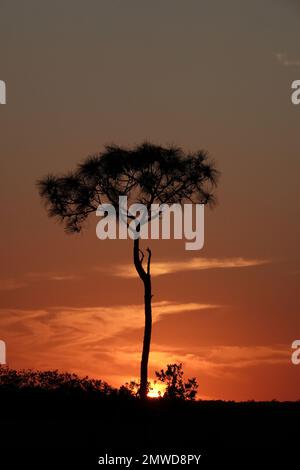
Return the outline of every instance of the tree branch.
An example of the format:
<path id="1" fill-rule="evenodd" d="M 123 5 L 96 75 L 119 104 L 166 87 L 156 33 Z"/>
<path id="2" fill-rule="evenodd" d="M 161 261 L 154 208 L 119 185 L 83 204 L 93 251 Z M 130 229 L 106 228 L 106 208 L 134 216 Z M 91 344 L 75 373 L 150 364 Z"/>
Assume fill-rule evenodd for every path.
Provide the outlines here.
<path id="1" fill-rule="evenodd" d="M 147 278 L 147 274 L 142 265 L 142 263 L 140 259 L 139 238 L 138 238 L 134 240 L 134 265 L 137 272 L 142 281 L 145 282 Z"/>
<path id="2" fill-rule="evenodd" d="M 147 266 L 147 275 L 150 276 L 150 269 L 151 257 L 152 253 L 150 249 L 151 248 L 147 248 L 148 255 Z"/>

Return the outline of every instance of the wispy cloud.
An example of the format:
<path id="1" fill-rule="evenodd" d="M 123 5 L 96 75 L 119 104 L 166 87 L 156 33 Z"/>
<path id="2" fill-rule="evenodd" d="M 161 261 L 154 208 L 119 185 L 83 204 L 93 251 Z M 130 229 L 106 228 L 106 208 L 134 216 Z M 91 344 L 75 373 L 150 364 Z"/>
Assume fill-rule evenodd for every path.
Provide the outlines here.
<path id="1" fill-rule="evenodd" d="M 300 65 L 300 59 L 295 58 L 293 59 L 288 58 L 286 55 L 286 54 L 279 52 L 280 53 L 275 53 L 275 58 L 276 56 L 278 63 L 286 67 L 299 67 Z"/>
<path id="2" fill-rule="evenodd" d="M 4 279 L 0 280 L 0 291 L 10 291 L 25 287 L 26 285 L 26 283 L 21 281 L 18 281 L 14 279 Z"/>
<path id="3" fill-rule="evenodd" d="M 70 340 L 74 341 L 76 335 L 79 342 L 85 342 L 89 341 L 93 338 L 98 341 L 115 336 L 124 330 L 142 328 L 144 323 L 143 304 L 133 304 L 131 305 L 118 305 L 107 307 L 89 307 L 85 308 L 65 307 L 55 307 L 39 310 L 31 310 L 13 309 L 7 310 L 1 309 L 0 324 L 1 330 L 22 331 L 22 329 L 17 328 L 19 324 L 25 325 L 27 328 L 31 328 L 33 334 L 44 333 L 44 339 L 64 335 L 64 341 Z M 153 323 L 159 321 L 162 317 L 186 312 L 197 311 L 207 309 L 217 308 L 217 305 L 192 302 L 184 303 L 180 303 L 169 301 L 162 301 L 158 302 L 153 302 Z"/>
<path id="4" fill-rule="evenodd" d="M 0 291 L 13 291 L 22 288 L 27 287 L 30 283 L 38 281 L 54 281 L 58 282 L 67 281 L 75 281 L 81 279 L 80 276 L 74 274 L 70 274 L 51 272 L 30 272 L 25 274 L 22 279 L 15 279 L 11 278 L 5 279 L 0 279 Z"/>
<path id="5" fill-rule="evenodd" d="M 215 377 L 229 377 L 236 376 L 236 369 L 243 369 L 247 370 L 251 367 L 266 365 L 288 364 L 290 360 L 290 352 L 286 345 L 269 345 L 263 346 L 259 345 L 247 346 L 235 346 L 222 345 L 192 349 L 189 353 L 186 350 L 173 348 L 171 349 L 165 348 L 161 345 L 152 345 L 151 360 L 151 366 L 155 371 L 167 364 L 176 363 L 182 363 L 192 371 L 197 371 L 197 375 L 205 375 Z M 124 347 L 114 354 L 116 362 L 123 364 L 129 363 L 138 365 L 140 357 L 135 350 L 129 347 Z"/>
<path id="6" fill-rule="evenodd" d="M 31 273 L 27 273 L 27 278 L 28 278 L 35 281 L 43 280 L 41 281 L 66 281 L 79 280 L 80 276 L 74 274 L 70 274 L 51 272 L 29 272 Z"/>
<path id="7" fill-rule="evenodd" d="M 0 309 L 0 326 L 1 336 L 7 343 L 10 352 L 10 362 L 13 356 L 12 367 L 16 363 L 27 364 L 27 367 L 45 368 L 67 368 L 85 371 L 93 370 L 94 375 L 100 360 L 102 369 L 102 362 L 106 362 L 108 370 L 112 370 L 114 361 L 112 357 L 116 351 L 108 345 L 112 339 L 136 329 L 143 328 L 144 322 L 143 305 L 118 305 L 107 307 L 89 307 L 85 308 L 59 307 L 32 310 L 18 309 Z M 153 320 L 154 324 L 164 317 L 187 312 L 217 308 L 217 305 L 194 303 L 179 303 L 167 301 L 153 302 Z M 139 351 L 139 345 L 135 351 Z"/>
<path id="8" fill-rule="evenodd" d="M 187 271 L 195 271 L 213 269 L 240 268 L 264 265 L 270 262 L 268 259 L 249 259 L 240 257 L 234 258 L 225 258 L 221 259 L 215 258 L 200 258 L 195 258 L 185 261 L 176 261 L 152 262 L 151 267 L 151 271 L 152 275 L 157 276 Z M 133 266 L 129 265 L 120 266 L 116 268 L 111 272 L 115 275 L 126 278 L 131 278 L 136 276 Z"/>

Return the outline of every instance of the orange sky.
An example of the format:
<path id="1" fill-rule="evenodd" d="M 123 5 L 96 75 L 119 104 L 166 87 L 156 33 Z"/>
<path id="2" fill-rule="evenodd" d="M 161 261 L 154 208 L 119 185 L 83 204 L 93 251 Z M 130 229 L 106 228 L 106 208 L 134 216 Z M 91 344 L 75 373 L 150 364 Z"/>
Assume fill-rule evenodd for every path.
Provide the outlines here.
<path id="1" fill-rule="evenodd" d="M 131 241 L 99 241 L 94 231 L 98 218 L 92 216 L 85 232 L 78 236 L 66 236 L 61 226 L 48 219 L 36 191 L 35 180 L 48 172 L 58 173 L 71 169 L 88 154 L 101 150 L 106 143 L 131 145 L 147 139 L 160 144 L 174 143 L 188 150 L 203 148 L 209 151 L 222 173 L 216 210 L 205 209 L 205 246 L 200 252 L 185 252 L 183 241 L 151 241 L 153 256 L 154 323 L 150 375 L 170 362 L 182 361 L 187 374 L 198 376 L 200 397 L 231 399 L 300 399 L 300 368 L 291 364 L 291 342 L 300 336 L 299 303 L 299 192 L 300 108 L 290 103 L 290 84 L 300 77 L 299 5 L 292 1 L 245 2 L 242 7 L 238 0 L 208 2 L 167 0 L 163 2 L 117 1 L 53 1 L 46 6 L 35 0 L 28 0 L 25 5 L 4 1 L 0 5 L 0 78 L 7 83 L 7 106 L 0 105 L 1 204 L 2 212 L 0 286 L 0 339 L 6 340 L 9 366 L 13 367 L 58 368 L 102 378 L 115 386 L 138 376 L 143 326 L 143 291 L 138 279 L 124 275 L 124 268 L 131 264 Z M 287 65 L 277 54 L 283 54 L 290 59 Z"/>

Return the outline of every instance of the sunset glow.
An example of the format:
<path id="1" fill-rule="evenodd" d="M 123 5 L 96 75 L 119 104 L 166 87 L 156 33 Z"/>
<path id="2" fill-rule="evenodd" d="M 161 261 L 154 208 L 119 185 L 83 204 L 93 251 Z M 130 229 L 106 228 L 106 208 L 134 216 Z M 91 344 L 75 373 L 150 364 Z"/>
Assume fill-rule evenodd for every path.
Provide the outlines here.
<path id="1" fill-rule="evenodd" d="M 8 367 L 66 371 L 103 380 L 116 388 L 139 375 L 145 323 L 143 286 L 133 264 L 133 243 L 132 239 L 99 240 L 95 231 L 99 218 L 91 211 L 81 233 L 66 234 L 63 225 L 48 216 L 36 182 L 47 175 L 67 174 L 90 155 L 98 155 L 109 143 L 131 148 L 146 140 L 161 146 L 180 146 L 187 154 L 204 150 L 221 173 L 215 191 L 216 203 L 213 207 L 205 206 L 204 247 L 199 251 L 185 250 L 185 239 L 141 239 L 141 250 L 151 249 L 152 319 L 149 377 L 169 364 L 182 362 L 186 377 L 196 377 L 199 384 L 198 396 L 229 400 L 298 400 L 300 396 L 300 367 L 291 362 L 292 342 L 300 337 L 299 252 L 300 224 L 299 210 L 300 192 L 300 106 L 291 102 L 291 83 L 300 78 L 299 1 L 261 2 L 204 2 L 194 1 L 132 2 L 93 1 L 88 8 L 84 2 L 34 2 L 1 2 L 0 31 L 1 78 L 6 82 L 7 102 L 0 106 L 1 200 L 2 213 L 0 280 L 0 340 L 5 342 Z M 156 398 L 163 387 L 156 384 L 147 396 Z"/>
<path id="2" fill-rule="evenodd" d="M 155 383 L 151 383 L 150 389 L 147 395 L 148 395 L 149 398 L 158 398 L 163 396 L 165 391 L 165 386 L 161 384 Z"/>

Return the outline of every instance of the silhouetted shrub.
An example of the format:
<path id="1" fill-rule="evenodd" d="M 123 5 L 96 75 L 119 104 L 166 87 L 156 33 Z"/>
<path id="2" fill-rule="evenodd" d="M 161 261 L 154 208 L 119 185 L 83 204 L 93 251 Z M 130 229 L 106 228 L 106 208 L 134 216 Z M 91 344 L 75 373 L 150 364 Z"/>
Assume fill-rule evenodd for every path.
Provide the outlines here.
<path id="1" fill-rule="evenodd" d="M 162 383 L 166 384 L 166 389 L 163 397 L 167 399 L 171 399 L 194 400 L 197 394 L 198 384 L 195 378 L 188 379 L 186 383 L 183 377 L 184 373 L 182 367 L 182 363 L 178 364 L 168 364 L 165 372 L 163 369 L 159 372 L 155 372 L 158 379 Z"/>
<path id="2" fill-rule="evenodd" d="M 133 381 L 127 382 L 119 388 L 119 395 L 124 396 L 136 397 L 139 395 L 139 391 L 140 385 L 138 382 L 131 380 Z"/>
<path id="3" fill-rule="evenodd" d="M 113 393 L 114 389 L 105 382 L 97 379 L 90 379 L 87 377 L 80 377 L 73 373 L 62 373 L 57 370 L 41 371 L 35 371 L 30 369 L 26 370 L 15 370 L 4 367 L 0 367 L 0 390 L 6 390 L 10 391 L 17 390 L 39 390 L 65 392 L 80 392 L 99 393 L 106 395 Z"/>

